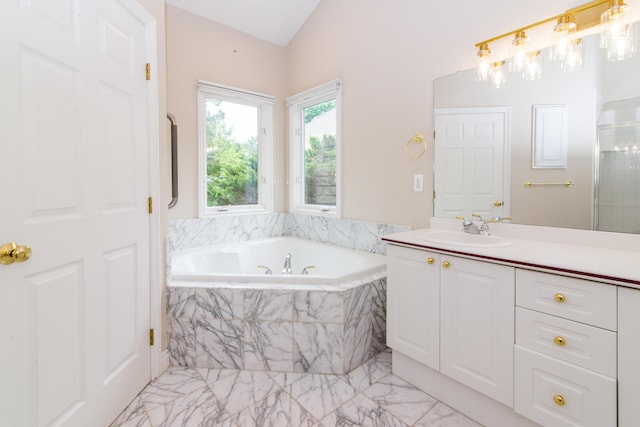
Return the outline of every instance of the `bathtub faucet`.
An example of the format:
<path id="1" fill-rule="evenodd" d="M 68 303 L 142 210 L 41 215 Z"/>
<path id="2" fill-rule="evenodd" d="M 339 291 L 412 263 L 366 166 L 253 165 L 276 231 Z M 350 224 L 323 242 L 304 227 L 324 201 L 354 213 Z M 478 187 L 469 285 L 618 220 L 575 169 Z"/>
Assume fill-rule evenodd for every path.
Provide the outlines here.
<path id="1" fill-rule="evenodd" d="M 291 260 L 291 254 L 289 253 L 287 253 L 285 257 L 284 265 L 283 267 L 282 274 L 285 275 L 291 275 L 292 273 Z"/>

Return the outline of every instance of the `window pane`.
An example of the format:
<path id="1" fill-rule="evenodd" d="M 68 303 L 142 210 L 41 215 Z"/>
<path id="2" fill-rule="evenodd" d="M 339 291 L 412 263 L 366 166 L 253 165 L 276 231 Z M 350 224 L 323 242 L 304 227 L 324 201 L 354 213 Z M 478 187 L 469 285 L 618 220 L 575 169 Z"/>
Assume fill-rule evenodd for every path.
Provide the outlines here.
<path id="1" fill-rule="evenodd" d="M 206 98 L 206 134 L 207 206 L 246 205 L 254 205 L 258 203 L 258 146 L 257 142 L 258 128 L 258 111 L 256 107 L 210 98 Z"/>
<path id="2" fill-rule="evenodd" d="M 304 177 L 304 204 L 336 206 L 336 103 L 334 99 L 310 106 L 303 109 L 304 121 L 304 142 L 305 146 L 304 159 Z"/>

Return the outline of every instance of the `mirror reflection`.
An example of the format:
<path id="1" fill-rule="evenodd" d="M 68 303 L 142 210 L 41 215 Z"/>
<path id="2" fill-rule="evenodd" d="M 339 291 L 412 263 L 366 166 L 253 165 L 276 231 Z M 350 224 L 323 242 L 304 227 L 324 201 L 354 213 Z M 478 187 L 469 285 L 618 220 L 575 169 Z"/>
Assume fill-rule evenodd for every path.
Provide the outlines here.
<path id="1" fill-rule="evenodd" d="M 511 223 L 632 233 L 640 233 L 640 81 L 637 77 L 640 70 L 640 53 L 623 61 L 607 62 L 605 50 L 600 48 L 598 34 L 583 37 L 583 66 L 571 72 L 564 72 L 559 63 L 549 60 L 549 48 L 540 52 L 542 70 L 540 79 L 529 81 L 507 71 L 503 87 L 493 88 L 485 81 L 475 81 L 475 70 L 464 71 L 434 80 L 434 116 L 436 135 L 434 162 L 434 217 L 470 216 L 474 213 L 487 217 L 511 218 Z"/>

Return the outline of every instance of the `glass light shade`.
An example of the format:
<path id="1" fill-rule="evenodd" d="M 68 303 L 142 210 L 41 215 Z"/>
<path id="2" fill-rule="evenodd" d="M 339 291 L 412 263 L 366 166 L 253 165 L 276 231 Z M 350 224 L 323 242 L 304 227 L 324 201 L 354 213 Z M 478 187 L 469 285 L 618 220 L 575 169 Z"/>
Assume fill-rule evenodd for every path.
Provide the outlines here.
<path id="1" fill-rule="evenodd" d="M 565 56 L 561 61 L 560 65 L 562 71 L 567 72 L 571 72 L 581 68 L 583 63 L 582 50 L 582 38 L 571 40 L 569 47 Z"/>
<path id="2" fill-rule="evenodd" d="M 607 59 L 610 61 L 616 61 L 623 60 L 632 56 L 635 51 L 635 45 L 633 25 L 630 21 L 629 6 L 625 4 L 622 0 L 611 0 L 612 6 L 601 15 L 602 30 L 600 34 L 600 46 L 607 49 Z"/>
<path id="3" fill-rule="evenodd" d="M 554 28 L 554 43 L 549 50 L 549 59 L 561 61 L 569 54 L 572 47 L 572 39 L 577 28 L 577 25 L 573 17 L 569 15 L 566 15 L 558 19 L 558 23 Z"/>
<path id="4" fill-rule="evenodd" d="M 479 81 L 483 81 L 487 80 L 490 76 L 491 70 L 491 51 L 489 48 L 488 44 L 483 44 L 478 47 L 478 50 L 476 56 L 475 79 Z"/>
<path id="5" fill-rule="evenodd" d="M 490 87 L 495 88 L 501 88 L 506 82 L 505 66 L 505 61 L 500 61 L 492 63 L 491 70 L 489 81 Z"/>
<path id="6" fill-rule="evenodd" d="M 526 56 L 525 64 L 523 70 L 523 79 L 526 81 L 531 81 L 536 80 L 540 78 L 542 74 L 542 67 L 540 50 L 528 53 Z"/>
<path id="7" fill-rule="evenodd" d="M 509 71 L 514 72 L 520 72 L 524 69 L 526 62 L 526 46 L 529 40 L 524 31 L 516 33 L 516 34 L 512 42 L 512 46 L 510 48 L 510 54 L 511 58 L 509 62 Z"/>

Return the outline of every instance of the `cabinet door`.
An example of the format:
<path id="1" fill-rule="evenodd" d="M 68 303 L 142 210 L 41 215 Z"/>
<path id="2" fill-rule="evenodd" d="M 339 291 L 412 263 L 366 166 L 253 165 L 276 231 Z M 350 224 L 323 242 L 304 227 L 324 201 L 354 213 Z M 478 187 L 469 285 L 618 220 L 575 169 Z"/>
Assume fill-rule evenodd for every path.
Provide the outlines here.
<path id="1" fill-rule="evenodd" d="M 441 372 L 446 375 L 510 407 L 513 407 L 513 370 L 515 273 L 513 268 L 477 261 L 442 255 L 441 276 Z"/>
<path id="2" fill-rule="evenodd" d="M 638 426 L 640 418 L 640 406 L 637 401 L 640 393 L 640 290 L 619 287 L 618 292 L 618 402 L 619 426 L 624 427 Z"/>
<path id="3" fill-rule="evenodd" d="M 440 326 L 439 315 L 439 301 L 440 297 L 439 284 L 440 269 L 439 264 L 439 255 L 429 252 L 390 245 L 387 254 L 388 259 L 387 274 L 387 343 L 391 348 L 412 358 L 434 369 L 439 370 L 439 330 Z"/>

